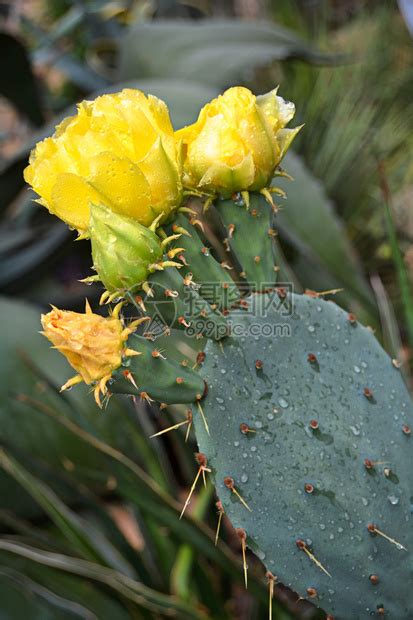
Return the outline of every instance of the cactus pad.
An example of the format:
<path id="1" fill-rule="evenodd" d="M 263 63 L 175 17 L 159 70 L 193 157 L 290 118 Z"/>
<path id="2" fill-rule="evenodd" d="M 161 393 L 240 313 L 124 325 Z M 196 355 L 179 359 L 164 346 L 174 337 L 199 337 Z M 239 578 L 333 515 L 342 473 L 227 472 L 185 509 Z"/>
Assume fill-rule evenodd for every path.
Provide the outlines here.
<path id="1" fill-rule="evenodd" d="M 413 408 L 400 373 L 370 331 L 333 303 L 305 296 L 287 295 L 291 313 L 269 309 L 266 316 L 250 312 L 231 317 L 234 335 L 218 343 L 208 341 L 202 374 L 209 387 L 203 406 L 211 434 L 207 435 L 201 421 L 195 420 L 199 449 L 208 459 L 224 509 L 234 526 L 245 530 L 248 545 L 280 581 L 313 602 L 337 620 L 363 620 L 384 615 L 394 620 L 407 620 L 413 618 L 412 571 L 413 530 L 412 511 L 413 482 L 411 471 Z M 246 508 L 223 482 L 228 475 L 233 478 L 235 487 L 252 511 Z M 259 296 L 264 303 L 270 297 L 262 295 L 249 297 L 250 304 Z"/>

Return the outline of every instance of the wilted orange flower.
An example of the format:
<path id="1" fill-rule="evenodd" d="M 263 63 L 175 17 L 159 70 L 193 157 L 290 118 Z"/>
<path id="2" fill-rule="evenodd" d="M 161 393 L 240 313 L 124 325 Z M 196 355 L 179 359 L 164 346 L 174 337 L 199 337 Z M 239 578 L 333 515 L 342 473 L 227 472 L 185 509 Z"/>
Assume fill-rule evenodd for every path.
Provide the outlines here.
<path id="1" fill-rule="evenodd" d="M 126 347 L 126 342 L 129 336 L 145 318 L 133 322 L 126 328 L 119 316 L 121 304 L 116 307 L 110 317 L 104 317 L 93 313 L 87 300 L 85 313 L 61 310 L 55 307 L 47 314 L 41 316 L 41 321 L 44 331 L 42 332 L 67 359 L 70 364 L 78 373 L 64 384 L 60 390 L 67 389 L 83 381 L 87 384 L 95 384 L 94 393 L 97 404 L 101 406 L 100 395 L 107 395 L 107 383 L 116 369 L 120 367 L 124 356 L 139 355 L 138 352 Z"/>

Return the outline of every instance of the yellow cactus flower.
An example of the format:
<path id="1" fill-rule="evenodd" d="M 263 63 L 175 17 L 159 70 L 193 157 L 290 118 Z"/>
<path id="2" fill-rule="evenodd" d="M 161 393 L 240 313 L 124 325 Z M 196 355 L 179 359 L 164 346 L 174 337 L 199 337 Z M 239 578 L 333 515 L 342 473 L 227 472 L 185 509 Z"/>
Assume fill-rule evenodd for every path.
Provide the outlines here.
<path id="1" fill-rule="evenodd" d="M 175 133 L 177 140 L 183 144 L 184 168 L 184 183 L 191 188 L 214 193 L 218 192 L 225 196 L 241 191 L 259 191 L 269 185 L 276 169 L 300 128 L 286 129 L 286 125 L 294 117 L 295 105 L 278 97 L 276 89 L 262 96 L 257 97 L 245 87 L 233 87 L 203 107 L 195 124 L 183 128 Z"/>
<path id="2" fill-rule="evenodd" d="M 116 307 L 110 317 L 104 317 L 93 313 L 87 301 L 85 314 L 53 308 L 49 313 L 41 316 L 41 321 L 44 331 L 42 332 L 65 357 L 78 374 L 71 378 L 62 386 L 61 391 L 65 390 L 83 381 L 87 384 L 95 384 L 94 393 L 97 404 L 101 406 L 100 395 L 107 395 L 106 383 L 111 378 L 113 371 L 120 367 L 124 356 L 139 355 L 139 353 L 129 348 L 125 344 L 129 336 L 146 317 L 133 322 L 126 328 L 119 316 L 121 304 Z"/>
<path id="3" fill-rule="evenodd" d="M 181 165 L 166 104 L 152 95 L 145 96 L 140 90 L 125 89 L 120 93 L 103 95 L 91 102 L 85 101 L 79 104 L 77 115 L 65 119 L 57 126 L 55 134 L 38 143 L 30 157 L 30 162 L 24 173 L 25 179 L 41 197 L 39 202 L 72 227 L 82 232 L 87 231 L 89 223 L 89 204 L 104 204 L 115 212 L 135 219 L 147 227 L 162 212 L 165 218 L 182 201 Z"/>

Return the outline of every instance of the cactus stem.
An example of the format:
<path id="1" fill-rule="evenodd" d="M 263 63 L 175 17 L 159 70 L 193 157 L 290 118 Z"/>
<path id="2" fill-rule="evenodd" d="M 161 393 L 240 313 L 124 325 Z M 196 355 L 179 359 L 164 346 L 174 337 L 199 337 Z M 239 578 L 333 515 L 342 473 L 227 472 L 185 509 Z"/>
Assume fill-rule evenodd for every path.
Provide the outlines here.
<path id="1" fill-rule="evenodd" d="M 272 606 L 274 594 L 274 589 L 277 578 L 277 577 L 273 575 L 270 571 L 267 571 L 266 576 L 268 581 L 269 591 L 269 620 L 272 620 Z"/>
<path id="2" fill-rule="evenodd" d="M 399 550 L 403 550 L 407 551 L 407 549 L 400 543 L 386 534 L 379 530 L 375 524 L 371 523 L 367 526 L 368 531 L 372 534 L 376 534 L 384 538 L 392 544 L 394 544 Z"/>
<path id="3" fill-rule="evenodd" d="M 215 538 L 215 546 L 217 546 L 221 526 L 222 518 L 224 513 L 224 509 L 221 501 L 219 499 L 216 503 L 216 505 L 218 512 L 218 520 Z"/>
<path id="4" fill-rule="evenodd" d="M 160 431 L 156 433 L 151 435 L 150 438 L 154 438 L 166 433 L 174 430 L 179 428 L 184 425 L 190 423 L 188 417 L 187 419 Z"/>
<path id="5" fill-rule="evenodd" d="M 303 540 L 300 539 L 296 541 L 296 543 L 297 547 L 305 553 L 309 558 L 312 561 L 321 569 L 325 574 L 331 578 L 331 575 L 325 568 L 321 563 L 308 548 L 306 544 Z"/>
<path id="6" fill-rule="evenodd" d="M 239 538 L 241 542 L 242 553 L 243 561 L 244 579 L 245 585 L 245 589 L 248 589 L 248 578 L 247 574 L 248 568 L 246 560 L 246 540 L 247 536 L 245 530 L 241 528 L 237 528 L 236 533 Z"/>
<path id="7" fill-rule="evenodd" d="M 205 429 L 208 435 L 210 436 L 210 433 L 208 424 L 202 407 L 199 401 L 197 401 L 197 405 L 203 421 Z"/>
<path id="8" fill-rule="evenodd" d="M 235 487 L 234 479 L 231 477 L 226 477 L 225 476 L 224 481 L 225 486 L 233 492 L 246 509 L 250 512 L 252 512 L 252 510 L 240 494 Z"/>
<path id="9" fill-rule="evenodd" d="M 202 472 L 204 483 L 206 485 L 205 476 L 205 472 L 212 472 L 207 466 L 207 459 L 205 455 L 201 453 L 196 453 L 196 459 L 199 465 L 198 471 L 196 475 L 193 483 L 182 510 L 179 518 L 181 519 L 189 503 L 197 484 L 199 478 Z"/>

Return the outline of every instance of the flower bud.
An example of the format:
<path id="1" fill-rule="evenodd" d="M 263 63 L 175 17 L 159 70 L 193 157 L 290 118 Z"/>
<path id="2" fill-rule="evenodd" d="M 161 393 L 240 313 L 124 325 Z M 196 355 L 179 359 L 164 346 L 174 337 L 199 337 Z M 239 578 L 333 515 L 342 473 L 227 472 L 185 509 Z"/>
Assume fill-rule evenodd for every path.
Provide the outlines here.
<path id="1" fill-rule="evenodd" d="M 82 232 L 87 232 L 90 204 L 105 204 L 114 212 L 131 217 L 147 227 L 162 212 L 166 218 L 182 201 L 181 164 L 167 107 L 164 102 L 150 95 L 146 96 L 139 90 L 125 89 L 119 93 L 103 95 L 91 102 L 85 101 L 79 104 L 77 115 L 65 119 L 57 126 L 55 134 L 38 143 L 31 154 L 29 166 L 25 170 L 25 179 L 41 197 L 40 203 L 71 226 Z"/>
<path id="2" fill-rule="evenodd" d="M 261 97 L 257 97 L 248 89 L 241 87 L 234 87 L 204 106 L 195 123 L 180 130 L 175 135 L 177 140 L 182 142 L 184 161 L 184 183 L 191 188 L 229 196 L 235 192 L 244 191 L 259 191 L 269 185 L 276 169 L 300 128 L 285 129 L 285 125 L 293 118 L 295 110 L 294 104 L 286 102 L 273 91 Z"/>
<path id="3" fill-rule="evenodd" d="M 135 355 L 139 353 L 124 347 L 128 337 L 134 330 L 139 321 L 125 327 L 118 315 L 120 306 L 116 308 L 111 316 L 105 317 L 93 313 L 87 301 L 85 314 L 54 308 L 47 314 L 41 316 L 41 321 L 44 331 L 42 332 L 65 357 L 78 374 L 67 382 L 61 389 L 64 390 L 83 381 L 87 384 L 96 384 L 95 391 L 95 399 L 100 406 L 100 394 L 107 392 L 106 383 L 111 378 L 112 372 L 121 366 L 123 355 Z"/>
<path id="4" fill-rule="evenodd" d="M 113 213 L 109 208 L 103 205 L 92 205 L 89 226 L 89 233 L 91 238 L 94 267 L 106 289 L 110 292 L 129 290 L 145 282 L 150 272 L 150 267 L 162 260 L 163 252 L 161 242 L 156 233 L 130 218 Z"/>

